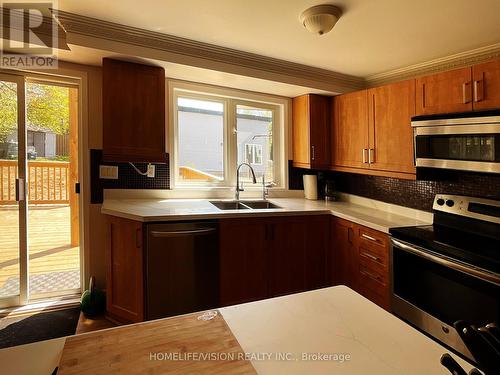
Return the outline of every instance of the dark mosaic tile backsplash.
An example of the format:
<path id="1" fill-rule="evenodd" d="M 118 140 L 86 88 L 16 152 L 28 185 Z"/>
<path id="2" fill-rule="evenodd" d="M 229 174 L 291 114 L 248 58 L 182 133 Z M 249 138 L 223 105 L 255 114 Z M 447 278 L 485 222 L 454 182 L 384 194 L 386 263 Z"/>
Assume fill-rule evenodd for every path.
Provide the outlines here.
<path id="1" fill-rule="evenodd" d="M 435 194 L 442 193 L 471 196 L 500 200 L 500 175 L 429 169 L 420 171 L 416 181 L 338 172 L 318 172 L 318 188 L 321 192 L 326 179 L 334 181 L 337 190 L 343 192 L 417 209 L 428 211 L 432 211 L 432 205 Z M 290 166 L 289 172 L 291 189 L 302 189 L 302 175 L 313 172 L 296 168 Z"/>
<path id="2" fill-rule="evenodd" d="M 169 176 L 169 168 L 168 159 L 166 164 L 155 164 L 155 178 L 150 178 L 140 175 L 127 163 L 118 163 L 102 162 L 102 150 L 91 149 L 90 152 L 91 178 L 91 203 L 102 203 L 103 199 L 103 189 L 169 189 L 170 185 Z M 99 164 L 118 166 L 118 179 L 114 180 L 108 179 L 99 179 Z M 146 171 L 147 163 L 133 163 L 141 171 Z"/>

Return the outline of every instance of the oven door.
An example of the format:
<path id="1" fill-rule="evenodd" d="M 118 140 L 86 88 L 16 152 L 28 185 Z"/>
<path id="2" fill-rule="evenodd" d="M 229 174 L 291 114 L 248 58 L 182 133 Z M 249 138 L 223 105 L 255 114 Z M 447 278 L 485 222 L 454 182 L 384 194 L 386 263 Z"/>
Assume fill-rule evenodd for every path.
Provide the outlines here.
<path id="1" fill-rule="evenodd" d="M 428 167 L 475 171 L 481 172 L 500 173 L 500 124 L 481 124 L 479 125 L 449 125 L 414 127 L 415 157 L 415 163 L 417 167 Z"/>
<path id="2" fill-rule="evenodd" d="M 482 271 L 475 268 L 440 257 L 423 249 L 396 239 L 392 239 L 391 255 L 392 267 L 392 307 L 394 313 L 469 358 L 474 359 L 463 343 L 452 324 L 458 320 L 464 320 L 474 325 L 481 326 L 493 322 L 499 322 L 500 302 L 500 276 Z"/>

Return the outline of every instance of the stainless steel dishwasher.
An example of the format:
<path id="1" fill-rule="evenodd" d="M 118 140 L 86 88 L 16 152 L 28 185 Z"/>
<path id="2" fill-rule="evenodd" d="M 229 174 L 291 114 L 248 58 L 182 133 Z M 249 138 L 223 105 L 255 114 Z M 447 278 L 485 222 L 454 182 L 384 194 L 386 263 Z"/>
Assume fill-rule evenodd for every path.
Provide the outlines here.
<path id="1" fill-rule="evenodd" d="M 216 222 L 190 222 L 186 223 L 147 224 L 146 251 L 146 319 L 150 320 L 165 317 L 209 309 L 217 307 L 219 292 L 219 262 L 218 239 L 218 226 Z"/>

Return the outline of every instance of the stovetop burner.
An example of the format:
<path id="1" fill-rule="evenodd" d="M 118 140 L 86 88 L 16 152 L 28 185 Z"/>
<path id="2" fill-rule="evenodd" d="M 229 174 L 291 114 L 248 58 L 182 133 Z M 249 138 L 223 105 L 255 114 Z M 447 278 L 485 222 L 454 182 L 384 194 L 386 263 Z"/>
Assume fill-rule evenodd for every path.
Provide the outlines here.
<path id="1" fill-rule="evenodd" d="M 452 259 L 499 274 L 500 274 L 500 202 L 496 201 L 462 196 L 442 195 L 436 195 L 433 206 L 434 212 L 434 225 L 397 228 L 391 229 L 390 233 L 395 238 Z"/>

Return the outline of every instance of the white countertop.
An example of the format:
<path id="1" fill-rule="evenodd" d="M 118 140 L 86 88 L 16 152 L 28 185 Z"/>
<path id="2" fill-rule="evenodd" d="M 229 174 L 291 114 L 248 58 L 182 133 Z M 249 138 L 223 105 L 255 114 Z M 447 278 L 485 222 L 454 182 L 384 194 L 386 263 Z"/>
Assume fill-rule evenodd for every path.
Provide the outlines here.
<path id="1" fill-rule="evenodd" d="M 373 374 L 390 375 L 413 374 L 417 375 L 449 374 L 439 363 L 441 355 L 450 351 L 365 298 L 344 286 L 338 286 L 218 309 L 244 351 L 254 357 L 252 364 L 259 374 L 327 374 L 360 375 Z M 50 375 L 59 362 L 65 339 L 59 338 L 0 350 L 1 373 L 7 375 Z M 334 356 L 340 354 L 344 355 L 344 361 L 304 361 L 301 353 L 322 353 Z M 469 371 L 472 366 L 456 356 L 452 355 L 463 368 Z M 274 360 L 279 353 L 290 360 Z M 273 360 L 264 360 L 262 354 L 270 355 Z"/>
<path id="2" fill-rule="evenodd" d="M 450 374 L 440 363 L 441 355 L 450 351 L 357 293 L 344 286 L 338 286 L 318 290 L 228 307 L 219 310 L 245 353 L 293 353 L 298 361 L 251 361 L 258 374 L 327 374 L 360 375 L 376 374 L 385 375 L 438 375 Z M 350 360 L 340 361 L 302 361 L 302 353 L 344 354 L 350 356 Z M 472 368 L 468 363 L 452 355 L 463 368 L 468 371 Z"/>
<path id="3" fill-rule="evenodd" d="M 272 198 L 268 200 L 281 207 L 280 209 L 252 210 L 221 210 L 210 203 L 208 199 L 106 199 L 102 206 L 101 213 L 143 222 L 175 221 L 186 220 L 270 216 L 330 214 L 382 232 L 388 233 L 390 228 L 407 226 L 426 225 L 432 223 L 432 214 L 362 198 L 352 199 L 348 201 L 332 202 L 307 200 L 302 198 Z"/>

